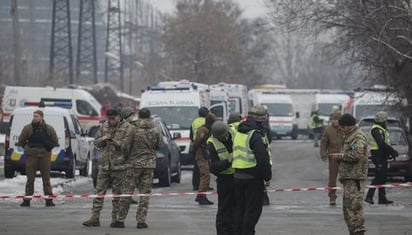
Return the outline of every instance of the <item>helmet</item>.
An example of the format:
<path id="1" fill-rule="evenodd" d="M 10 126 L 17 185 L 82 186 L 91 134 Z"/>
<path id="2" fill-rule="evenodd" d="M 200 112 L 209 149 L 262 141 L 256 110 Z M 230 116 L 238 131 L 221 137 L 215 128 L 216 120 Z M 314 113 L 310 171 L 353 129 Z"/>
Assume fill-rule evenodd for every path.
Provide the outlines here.
<path id="1" fill-rule="evenodd" d="M 199 117 L 207 117 L 207 116 L 209 112 L 208 108 L 206 107 L 201 107 L 198 111 L 198 112 Z"/>
<path id="2" fill-rule="evenodd" d="M 230 113 L 228 120 L 229 125 L 230 123 L 239 122 L 241 119 L 241 114 L 238 112 L 234 112 Z"/>
<path id="3" fill-rule="evenodd" d="M 377 112 L 375 115 L 375 122 L 380 123 L 386 122 L 387 118 L 387 113 L 383 111 L 379 111 L 381 112 Z"/>
<path id="4" fill-rule="evenodd" d="M 258 122 L 265 122 L 267 119 L 267 114 L 266 110 L 263 106 L 259 105 L 257 105 L 250 108 L 248 113 L 248 117 L 252 117 Z"/>
<path id="5" fill-rule="evenodd" d="M 125 119 L 126 119 L 132 115 L 134 114 L 134 113 L 133 109 L 132 109 L 128 107 L 124 108 L 121 110 L 121 117 Z"/>
<path id="6" fill-rule="evenodd" d="M 212 124 L 211 131 L 213 136 L 217 138 L 222 137 L 228 133 L 229 131 L 229 126 L 222 121 L 218 120 Z"/>

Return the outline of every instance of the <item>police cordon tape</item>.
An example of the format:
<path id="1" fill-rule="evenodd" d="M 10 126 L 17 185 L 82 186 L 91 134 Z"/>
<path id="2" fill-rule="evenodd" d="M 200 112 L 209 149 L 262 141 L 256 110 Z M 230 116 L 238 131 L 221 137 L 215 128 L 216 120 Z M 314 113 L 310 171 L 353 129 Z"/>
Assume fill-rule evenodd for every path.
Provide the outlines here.
<path id="1" fill-rule="evenodd" d="M 89 198 L 112 198 L 131 197 L 146 196 L 153 197 L 178 196 L 182 196 L 204 195 L 208 195 L 217 194 L 217 192 L 166 192 L 164 193 L 157 193 L 141 194 L 137 193 L 129 194 L 107 194 L 103 195 L 91 194 L 81 194 L 49 195 L 36 195 L 30 196 L 18 195 L 14 196 L 8 195 L 0 195 L 0 199 L 6 200 L 9 199 L 74 199 L 78 198 L 82 199 Z M 343 188 L 339 187 L 308 187 L 306 188 L 298 188 L 276 189 L 266 189 L 266 191 L 270 193 L 275 192 L 289 192 L 312 191 L 319 191 L 340 190 Z M 370 185 L 364 187 L 366 188 L 399 188 L 412 187 L 412 182 L 408 182 L 406 183 L 398 183 L 379 185 Z"/>

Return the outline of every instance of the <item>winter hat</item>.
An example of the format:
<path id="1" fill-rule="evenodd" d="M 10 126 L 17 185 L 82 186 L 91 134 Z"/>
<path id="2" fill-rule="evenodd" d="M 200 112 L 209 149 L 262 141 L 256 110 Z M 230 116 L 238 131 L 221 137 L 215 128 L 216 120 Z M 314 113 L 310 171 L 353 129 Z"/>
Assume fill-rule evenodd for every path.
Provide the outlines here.
<path id="1" fill-rule="evenodd" d="M 351 114 L 347 113 L 345 114 L 343 114 L 341 118 L 339 120 L 339 125 L 342 126 L 352 126 L 356 125 L 356 120 Z"/>
<path id="2" fill-rule="evenodd" d="M 378 112 L 375 115 L 375 122 L 379 123 L 383 123 L 386 122 L 387 118 L 387 116 L 388 116 L 386 112 L 382 111 Z"/>

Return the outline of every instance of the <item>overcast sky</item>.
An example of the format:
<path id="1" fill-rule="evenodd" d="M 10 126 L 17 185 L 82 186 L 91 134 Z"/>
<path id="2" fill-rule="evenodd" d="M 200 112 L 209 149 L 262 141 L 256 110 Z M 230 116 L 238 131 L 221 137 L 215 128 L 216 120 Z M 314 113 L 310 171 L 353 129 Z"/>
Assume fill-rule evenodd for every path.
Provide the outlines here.
<path id="1" fill-rule="evenodd" d="M 238 3 L 243 11 L 244 16 L 249 18 L 253 18 L 266 15 L 265 14 L 266 10 L 263 4 L 264 0 L 232 0 L 237 3 Z M 166 12 L 170 12 L 174 11 L 175 5 L 175 0 L 151 0 L 150 2 L 157 8 L 161 11 Z"/>

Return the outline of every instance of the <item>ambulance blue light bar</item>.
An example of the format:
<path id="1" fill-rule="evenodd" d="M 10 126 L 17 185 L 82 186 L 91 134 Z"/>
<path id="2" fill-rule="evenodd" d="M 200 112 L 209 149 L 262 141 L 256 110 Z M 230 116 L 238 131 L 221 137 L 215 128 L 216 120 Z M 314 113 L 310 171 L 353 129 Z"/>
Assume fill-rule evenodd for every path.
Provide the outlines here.
<path id="1" fill-rule="evenodd" d="M 44 101 L 38 102 L 26 101 L 25 103 L 24 101 L 24 106 L 29 106 L 46 107 L 59 107 L 69 109 L 73 108 L 72 107 L 72 102 L 68 101 Z"/>

